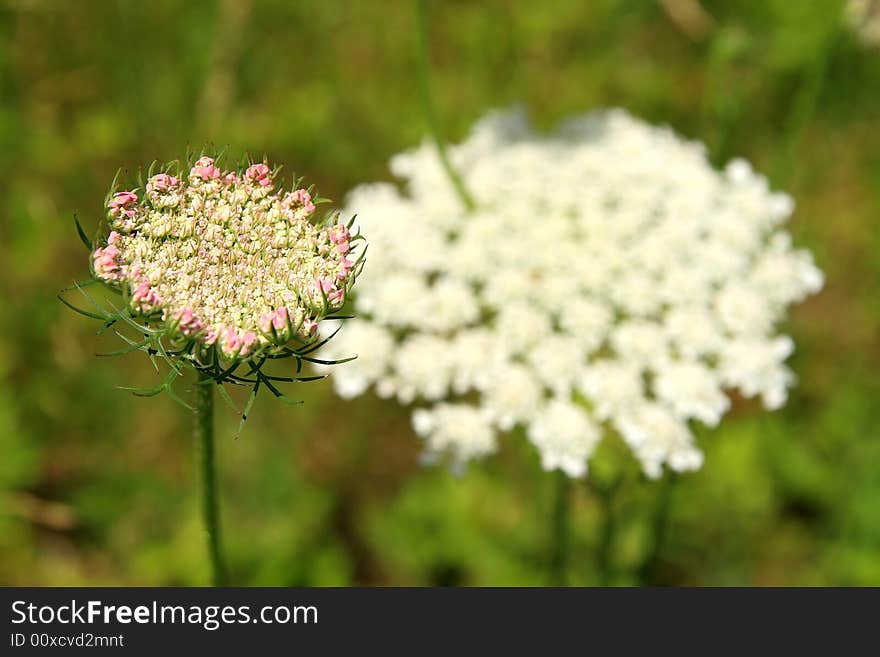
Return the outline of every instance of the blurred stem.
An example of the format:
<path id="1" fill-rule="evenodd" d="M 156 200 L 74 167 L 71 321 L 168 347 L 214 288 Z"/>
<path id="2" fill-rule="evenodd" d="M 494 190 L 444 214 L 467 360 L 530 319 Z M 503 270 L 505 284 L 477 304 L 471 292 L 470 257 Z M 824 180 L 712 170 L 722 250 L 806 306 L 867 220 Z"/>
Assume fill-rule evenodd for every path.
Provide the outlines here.
<path id="1" fill-rule="evenodd" d="M 456 193 L 468 212 L 474 211 L 476 204 L 468 191 L 461 176 L 453 166 L 446 149 L 445 142 L 435 110 L 431 85 L 431 72 L 428 53 L 428 0 L 415 0 L 417 19 L 418 24 L 417 29 L 418 80 L 422 101 L 423 109 L 441 164 L 454 188 Z"/>
<path id="2" fill-rule="evenodd" d="M 724 164 L 728 158 L 735 127 L 741 114 L 743 101 L 739 93 L 734 93 L 730 80 L 734 77 L 735 63 L 749 51 L 749 41 L 745 34 L 734 28 L 726 29 L 722 28 L 714 31 L 709 48 L 706 69 L 706 80 L 702 103 L 702 112 L 703 133 L 709 135 L 715 133 L 710 142 L 710 160 L 717 165 Z M 734 87 L 739 92 L 739 87 Z"/>
<path id="3" fill-rule="evenodd" d="M 550 561 L 549 583 L 553 586 L 567 586 L 567 575 L 569 548 L 571 493 L 571 483 L 569 478 L 563 471 L 555 471 L 554 476 L 554 494 L 552 520 L 552 537 Z"/>
<path id="4" fill-rule="evenodd" d="M 806 129 L 816 112 L 820 95 L 826 79 L 830 61 L 838 41 L 842 19 L 838 18 L 836 22 L 829 28 L 829 32 L 820 47 L 804 69 L 801 81 L 792 104 L 790 113 L 786 121 L 782 149 L 777 159 L 775 182 L 781 185 L 787 182 L 792 170 L 797 149 L 802 140 Z"/>
<path id="5" fill-rule="evenodd" d="M 214 586 L 224 586 L 226 582 L 225 570 L 221 552 L 218 501 L 216 489 L 216 473 L 214 443 L 214 380 L 209 376 L 199 371 L 195 394 L 195 437 L 200 469 L 201 507 L 212 573 L 212 582 Z"/>
<path id="6" fill-rule="evenodd" d="M 596 566 L 599 586 L 609 586 L 612 579 L 611 551 L 614 541 L 616 529 L 616 519 L 614 513 L 614 502 L 621 479 L 618 475 L 606 485 L 596 483 L 594 479 L 589 479 L 591 487 L 599 501 L 602 513 L 600 533 L 596 556 Z"/>
<path id="7" fill-rule="evenodd" d="M 666 538 L 670 513 L 673 488 L 677 479 L 675 472 L 668 472 L 660 484 L 651 524 L 650 542 L 646 557 L 638 571 L 638 580 L 640 585 L 648 585 L 653 583 Z"/>

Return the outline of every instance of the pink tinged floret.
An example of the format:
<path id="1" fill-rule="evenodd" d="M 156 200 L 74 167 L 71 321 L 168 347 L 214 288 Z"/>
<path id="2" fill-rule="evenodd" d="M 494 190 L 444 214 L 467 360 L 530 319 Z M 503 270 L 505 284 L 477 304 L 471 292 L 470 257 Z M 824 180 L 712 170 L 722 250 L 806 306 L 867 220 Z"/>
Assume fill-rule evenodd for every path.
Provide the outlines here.
<path id="1" fill-rule="evenodd" d="M 178 313 L 177 314 L 178 329 L 185 335 L 191 335 L 198 332 L 204 328 L 204 324 L 194 316 L 192 309 L 186 308 Z"/>
<path id="2" fill-rule="evenodd" d="M 138 199 L 136 192 L 133 190 L 129 191 L 116 192 L 108 203 L 108 207 L 112 216 L 116 217 L 122 215 L 130 218 L 135 215 L 135 210 L 131 207 L 137 203 Z"/>
<path id="3" fill-rule="evenodd" d="M 241 346 L 240 355 L 247 356 L 250 352 L 252 346 L 256 343 L 257 339 L 257 335 L 252 331 L 247 331 L 241 339 Z"/>
<path id="4" fill-rule="evenodd" d="M 240 352 L 242 345 L 242 339 L 234 329 L 228 326 L 221 334 L 223 351 L 231 356 L 235 356 Z"/>
<path id="5" fill-rule="evenodd" d="M 260 319 L 259 324 L 260 329 L 265 333 L 272 333 L 283 336 L 285 335 L 289 325 L 289 319 L 288 312 L 286 307 L 280 307 L 272 312 L 268 312 L 263 314 Z"/>
<path id="6" fill-rule="evenodd" d="M 288 312 L 286 307 L 281 307 L 275 310 L 272 320 L 272 324 L 276 331 L 281 331 L 287 328 L 288 324 Z"/>
<path id="7" fill-rule="evenodd" d="M 346 279 L 354 265 L 352 261 L 345 258 L 341 259 L 340 264 L 341 270 L 337 275 L 337 279 L 342 280 Z"/>
<path id="8" fill-rule="evenodd" d="M 329 231 L 329 238 L 332 243 L 336 245 L 336 248 L 339 254 L 344 256 L 351 250 L 350 242 L 351 236 L 349 231 L 343 224 L 335 224 Z"/>
<path id="9" fill-rule="evenodd" d="M 308 191 L 304 189 L 298 189 L 288 195 L 288 202 L 294 210 L 294 217 L 300 217 L 307 216 L 314 212 L 315 206 Z"/>
<path id="10" fill-rule="evenodd" d="M 132 295 L 132 300 L 141 306 L 154 306 L 162 302 L 158 294 L 150 285 L 149 281 L 143 280 L 136 287 Z"/>
<path id="11" fill-rule="evenodd" d="M 333 302 L 337 302 L 343 299 L 345 293 L 345 289 L 338 289 L 328 295 L 328 300 Z"/>
<path id="12" fill-rule="evenodd" d="M 270 186 L 272 182 L 271 172 L 268 166 L 263 163 L 251 165 L 245 172 L 245 178 L 264 187 Z"/>
<path id="13" fill-rule="evenodd" d="M 165 192 L 179 184 L 179 180 L 175 177 L 165 173 L 160 173 L 151 177 L 147 184 L 146 188 L 148 192 Z"/>
<path id="14" fill-rule="evenodd" d="M 265 333 L 270 333 L 272 329 L 273 325 L 274 313 L 268 312 L 261 315 L 258 325 L 261 331 Z"/>
<path id="15" fill-rule="evenodd" d="M 120 280 L 122 277 L 121 267 L 118 259 L 120 252 L 116 245 L 111 244 L 103 248 L 96 249 L 93 253 L 93 262 L 95 274 L 99 277 L 105 280 Z"/>
<path id="16" fill-rule="evenodd" d="M 327 279 L 320 279 L 315 283 L 318 290 L 324 293 L 328 293 L 332 292 L 335 288 L 333 282 Z"/>
<path id="17" fill-rule="evenodd" d="M 191 177 L 200 178 L 203 180 L 210 180 L 220 178 L 221 174 L 220 170 L 214 164 L 214 159 L 209 157 L 201 157 L 195 163 L 191 170 L 190 175 Z"/>
<path id="18" fill-rule="evenodd" d="M 329 235 L 331 242 L 337 244 L 350 241 L 350 231 L 342 224 L 336 224 L 329 230 Z"/>
<path id="19" fill-rule="evenodd" d="M 314 319 L 308 317 L 303 324 L 303 328 L 306 334 L 311 335 L 315 334 L 317 330 L 318 326 L 318 322 Z"/>
<path id="20" fill-rule="evenodd" d="M 115 246 L 119 241 L 119 235 L 120 234 L 115 231 L 111 231 L 108 237 L 108 243 L 109 245 L 113 245 Z"/>
<path id="21" fill-rule="evenodd" d="M 226 184 L 231 185 L 239 183 L 239 179 L 235 172 L 228 172 L 223 179 Z"/>

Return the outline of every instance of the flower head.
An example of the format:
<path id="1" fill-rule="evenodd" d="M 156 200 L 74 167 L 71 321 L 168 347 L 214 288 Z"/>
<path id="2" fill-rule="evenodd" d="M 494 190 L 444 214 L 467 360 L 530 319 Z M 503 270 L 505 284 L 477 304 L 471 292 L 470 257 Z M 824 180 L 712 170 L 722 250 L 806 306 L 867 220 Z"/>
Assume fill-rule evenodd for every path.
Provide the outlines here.
<path id="1" fill-rule="evenodd" d="M 699 468 L 703 459 L 689 427 L 695 421 L 714 427 L 730 407 L 727 390 L 760 397 L 769 409 L 782 406 L 793 377 L 784 364 L 793 342 L 776 332 L 787 306 L 820 289 L 824 280 L 808 252 L 795 250 L 781 225 L 794 209 L 790 197 L 772 191 L 744 160 L 734 160 L 720 173 L 711 167 L 701 146 L 614 109 L 569 121 L 551 136 L 536 135 L 521 112 L 496 113 L 478 123 L 467 140 L 449 151 L 477 203 L 474 213 L 465 213 L 430 143 L 394 158 L 391 167 L 406 182 L 403 193 L 391 184 L 367 184 L 354 190 L 348 202 L 371 237 L 371 267 L 359 284 L 355 307 L 359 317 L 326 348 L 326 354 L 370 353 L 370 357 L 343 365 L 333 378 L 340 395 L 355 396 L 373 385 L 379 395 L 416 405 L 412 423 L 431 453 L 447 453 L 456 461 L 483 456 L 497 448 L 496 434 L 520 425 L 539 452 L 543 466 L 581 477 L 602 434 L 616 433 L 627 443 L 649 476 L 659 476 L 664 464 L 677 471 Z"/>
<path id="2" fill-rule="evenodd" d="M 150 177 L 144 188 L 113 193 L 107 205 L 110 231 L 105 243 L 92 251 L 93 276 L 121 290 L 129 301 L 129 311 L 181 341 L 193 341 L 208 348 L 214 344 L 226 360 L 246 360 L 268 350 L 280 348 L 293 338 L 301 343 L 314 340 L 318 322 L 341 307 L 360 267 L 350 256 L 357 238 L 331 215 L 323 225 L 314 222 L 315 206 L 307 189 L 278 190 L 272 171 L 263 163 L 250 165 L 243 171 L 222 172 L 212 157 L 200 157 L 187 172 L 163 172 Z"/>

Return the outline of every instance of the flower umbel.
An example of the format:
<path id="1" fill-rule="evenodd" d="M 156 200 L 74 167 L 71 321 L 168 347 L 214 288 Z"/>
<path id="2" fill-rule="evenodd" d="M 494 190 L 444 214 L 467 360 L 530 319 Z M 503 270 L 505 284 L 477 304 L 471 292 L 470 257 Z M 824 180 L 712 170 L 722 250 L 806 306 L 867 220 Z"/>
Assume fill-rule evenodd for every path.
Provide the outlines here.
<path id="1" fill-rule="evenodd" d="M 431 453 L 446 453 L 459 462 L 495 451 L 497 434 L 522 425 L 546 467 L 581 477 L 603 432 L 616 431 L 630 447 L 649 476 L 659 476 L 664 464 L 677 471 L 699 468 L 703 459 L 690 430 L 692 421 L 715 426 L 730 406 L 726 389 L 761 398 L 768 409 L 783 405 L 793 376 L 783 363 L 793 350 L 792 340 L 775 332 L 789 305 L 820 289 L 824 280 L 808 252 L 793 249 L 789 235 L 780 227 L 794 208 L 788 195 L 773 192 L 745 161 L 733 160 L 722 173 L 711 168 L 701 144 L 684 141 L 667 129 L 651 127 L 616 109 L 572 120 L 552 136 L 537 135 L 521 112 L 496 113 L 479 122 L 468 139 L 448 152 L 476 202 L 475 212 L 466 213 L 429 143 L 392 159 L 392 171 L 406 181 L 404 194 L 391 184 L 370 184 L 355 189 L 347 203 L 358 210 L 373 246 L 370 270 L 359 284 L 355 306 L 360 318 L 340 334 L 325 354 L 368 353 L 370 357 L 344 365 L 334 376 L 335 387 L 342 396 L 356 396 L 373 385 L 379 395 L 418 405 L 412 423 Z"/>
<path id="2" fill-rule="evenodd" d="M 363 264 L 364 249 L 355 248 L 361 239 L 338 221 L 338 213 L 328 213 L 321 222 L 316 221 L 316 203 L 311 190 L 296 186 L 286 191 L 266 163 L 255 163 L 236 171 L 223 171 L 212 157 L 203 156 L 189 166 L 170 167 L 149 176 L 143 186 L 111 193 L 107 201 L 107 227 L 91 254 L 92 276 L 122 295 L 125 304 L 110 311 L 97 304 L 106 325 L 133 326 L 143 334 L 143 342 L 130 343 L 135 348 L 165 357 L 174 370 L 183 362 L 214 375 L 219 383 L 264 384 L 277 393 L 270 381 L 295 379 L 264 375 L 259 369 L 265 361 L 290 356 L 301 362 L 317 347 L 317 324 L 342 308 Z M 234 376 L 235 366 L 250 361 L 252 378 Z"/>

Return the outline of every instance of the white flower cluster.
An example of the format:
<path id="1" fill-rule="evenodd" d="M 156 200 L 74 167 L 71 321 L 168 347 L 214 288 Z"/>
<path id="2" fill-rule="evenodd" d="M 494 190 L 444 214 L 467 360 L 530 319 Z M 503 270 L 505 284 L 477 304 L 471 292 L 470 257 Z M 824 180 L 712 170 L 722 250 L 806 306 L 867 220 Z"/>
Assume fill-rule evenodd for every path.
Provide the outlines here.
<path id="1" fill-rule="evenodd" d="M 521 111 L 494 113 L 477 123 L 467 140 L 449 151 L 478 207 L 465 213 L 430 144 L 393 158 L 391 171 L 406 181 L 404 192 L 390 184 L 369 184 L 354 189 L 347 204 L 371 239 L 371 260 L 359 284 L 353 319 L 324 353 L 337 358 L 357 353 L 359 358 L 336 369 L 334 383 L 340 396 L 353 397 L 373 386 L 379 395 L 418 405 L 412 423 L 431 453 L 447 453 L 458 463 L 495 451 L 497 434 L 522 425 L 547 470 L 557 468 L 574 477 L 585 475 L 588 459 L 604 432 L 612 428 L 627 442 L 649 476 L 658 477 L 664 464 L 677 471 L 698 469 L 703 461 L 688 424 L 694 420 L 714 427 L 729 407 L 726 389 L 761 398 L 768 409 L 783 405 L 793 377 L 784 364 L 794 344 L 775 330 L 788 305 L 820 289 L 824 280 L 808 252 L 793 250 L 789 235 L 779 228 L 794 208 L 788 195 L 770 192 L 766 181 L 741 160 L 732 161 L 721 174 L 711 167 L 701 144 L 684 141 L 669 130 L 646 125 L 617 109 L 568 121 L 551 137 L 536 134 Z"/>
<path id="2" fill-rule="evenodd" d="M 273 173 L 265 163 L 251 165 L 243 172 L 222 172 L 211 157 L 201 157 L 184 178 L 162 173 L 151 176 L 144 190 L 118 191 L 108 201 L 108 219 L 112 230 L 105 244 L 91 254 L 94 275 L 127 291 L 132 309 L 143 316 L 157 315 L 176 335 L 216 346 L 227 359 L 246 359 L 271 344 L 282 345 L 295 336 L 303 342 L 313 339 L 320 319 L 342 306 L 359 267 L 351 258 L 352 238 L 346 225 L 319 226 L 309 221 L 316 208 L 307 189 L 277 189 Z"/>

